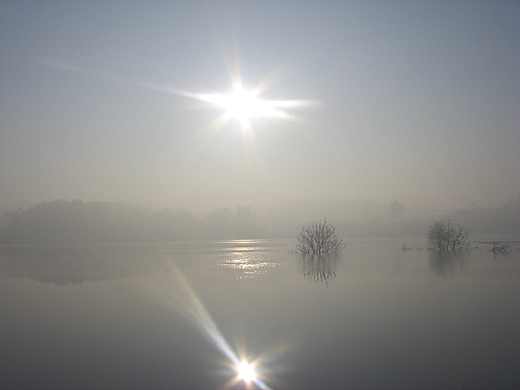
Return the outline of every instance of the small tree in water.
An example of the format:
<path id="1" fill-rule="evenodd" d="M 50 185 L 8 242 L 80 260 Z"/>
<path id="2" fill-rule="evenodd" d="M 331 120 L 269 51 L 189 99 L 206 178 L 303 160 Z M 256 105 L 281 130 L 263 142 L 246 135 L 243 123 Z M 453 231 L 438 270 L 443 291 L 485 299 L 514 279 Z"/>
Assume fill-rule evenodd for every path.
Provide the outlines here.
<path id="1" fill-rule="evenodd" d="M 464 248 L 468 246 L 470 242 L 469 231 L 464 225 L 455 225 L 449 220 L 440 220 L 435 222 L 428 228 L 428 241 L 432 248 L 443 251 L 452 250 L 456 250 Z"/>
<path id="2" fill-rule="evenodd" d="M 338 238 L 335 233 L 335 227 L 330 223 L 325 220 L 317 222 L 311 223 L 303 227 L 297 237 L 298 244 L 296 245 L 296 249 L 300 252 L 306 254 L 310 253 L 315 254 L 336 253 L 341 251 L 345 246 L 341 239 Z"/>

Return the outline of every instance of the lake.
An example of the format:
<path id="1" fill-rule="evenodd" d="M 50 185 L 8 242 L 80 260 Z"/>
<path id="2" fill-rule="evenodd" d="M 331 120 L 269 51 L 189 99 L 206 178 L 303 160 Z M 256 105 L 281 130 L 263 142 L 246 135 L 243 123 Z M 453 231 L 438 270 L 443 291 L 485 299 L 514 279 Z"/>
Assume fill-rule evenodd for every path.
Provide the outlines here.
<path id="1" fill-rule="evenodd" d="M 0 248 L 0 389 L 233 389 L 520 389 L 520 252 L 513 247 L 505 254 L 493 254 L 490 245 L 478 244 L 457 256 L 440 257 L 436 251 L 428 251 L 423 237 L 377 238 L 347 237 L 347 246 L 341 256 L 319 259 L 300 256 L 292 251 L 296 240 L 251 240 L 186 243 L 83 246 L 4 247 Z M 242 359 L 254 365 L 257 379 L 249 382 L 237 378 L 236 366 Z"/>

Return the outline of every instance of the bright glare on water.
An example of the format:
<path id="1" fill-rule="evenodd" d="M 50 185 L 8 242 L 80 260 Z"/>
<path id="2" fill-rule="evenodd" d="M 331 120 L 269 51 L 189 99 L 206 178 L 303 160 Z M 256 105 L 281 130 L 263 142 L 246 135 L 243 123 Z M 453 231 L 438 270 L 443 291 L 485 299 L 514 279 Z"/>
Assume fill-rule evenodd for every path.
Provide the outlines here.
<path id="1" fill-rule="evenodd" d="M 248 382 L 256 379 L 256 374 L 254 365 L 247 362 L 248 361 L 243 361 L 238 365 L 237 370 L 238 375 L 240 379 Z"/>
<path id="2" fill-rule="evenodd" d="M 0 321 L 0 359 L 3 363 L 0 388 L 106 389 L 113 388 L 137 389 L 149 387 L 152 382 L 155 389 L 228 388 L 273 390 L 426 388 L 520 389 L 520 359 L 520 252 L 513 247 L 509 253 L 495 254 L 482 244 L 458 255 L 442 256 L 426 249 L 422 237 L 406 238 L 351 238 L 342 256 L 324 258 L 303 257 L 291 252 L 294 242 L 273 240 L 232 241 L 189 244 L 135 245 L 98 248 L 74 247 L 11 247 L 0 253 L 0 311 L 4 320 Z"/>

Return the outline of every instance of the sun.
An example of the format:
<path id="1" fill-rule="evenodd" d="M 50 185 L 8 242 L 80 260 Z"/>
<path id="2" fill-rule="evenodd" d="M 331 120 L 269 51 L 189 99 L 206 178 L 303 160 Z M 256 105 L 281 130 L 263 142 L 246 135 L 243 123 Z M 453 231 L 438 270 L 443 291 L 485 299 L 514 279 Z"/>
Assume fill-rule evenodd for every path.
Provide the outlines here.
<path id="1" fill-rule="evenodd" d="M 243 361 L 238 365 L 236 369 L 237 369 L 238 378 L 246 382 L 254 381 L 257 378 L 254 365 L 245 361 Z"/>
<path id="2" fill-rule="evenodd" d="M 270 118 L 286 120 L 297 120 L 297 118 L 289 112 L 293 109 L 312 104 L 316 104 L 316 102 L 305 100 L 273 100 L 261 96 L 268 89 L 270 89 L 266 83 L 261 83 L 254 88 L 248 89 L 244 87 L 240 77 L 236 77 L 237 81 L 233 82 L 231 86 L 231 91 L 227 93 L 198 93 L 178 90 L 174 90 L 175 93 L 194 99 L 209 103 L 210 106 L 215 107 L 222 110 L 222 114 L 212 122 L 216 129 L 223 129 L 227 123 L 235 122 L 243 130 L 243 134 L 252 134 L 253 124 L 260 124 L 253 119 Z"/>
<path id="3" fill-rule="evenodd" d="M 251 118 L 257 116 L 265 116 L 269 115 L 266 105 L 262 100 L 258 99 L 257 93 L 253 91 L 246 91 L 240 86 L 234 88 L 233 92 L 227 95 L 223 95 L 217 98 L 216 104 L 221 107 L 226 111 L 225 115 L 229 118 L 234 118 L 242 122 L 247 121 Z"/>
<path id="4" fill-rule="evenodd" d="M 262 100 L 259 96 L 258 90 L 246 90 L 239 84 L 234 86 L 232 93 L 217 95 L 201 95 L 199 98 L 208 102 L 224 110 L 223 121 L 236 120 L 243 125 L 248 125 L 252 117 L 267 117 L 280 116 L 281 112 L 276 107 L 281 103 L 268 100 Z"/>

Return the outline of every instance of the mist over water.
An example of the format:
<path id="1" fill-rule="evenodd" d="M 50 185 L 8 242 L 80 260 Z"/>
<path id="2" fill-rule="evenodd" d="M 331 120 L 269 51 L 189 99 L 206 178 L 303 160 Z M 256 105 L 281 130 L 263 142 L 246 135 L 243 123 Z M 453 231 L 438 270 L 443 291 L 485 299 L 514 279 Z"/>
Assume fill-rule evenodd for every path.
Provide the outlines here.
<path id="1" fill-rule="evenodd" d="M 519 297 L 520 251 L 494 255 L 490 245 L 446 257 L 423 248 L 424 236 L 392 238 L 352 237 L 340 256 L 317 259 L 293 253 L 294 240 L 248 240 L 148 245 L 68 246 L 47 247 L 44 252 L 25 248 L 3 252 L 0 258 L 1 326 L 3 374 L 0 380 L 3 388 L 143 388 L 153 383 L 153 388 L 218 388 L 227 383 L 241 389 L 231 359 L 219 347 L 225 343 L 233 354 L 255 363 L 262 383 L 272 389 L 359 388 L 459 388 L 461 380 L 467 389 L 517 388 L 520 365 L 517 356 L 520 340 L 516 331 L 520 323 Z M 205 316 L 192 316 L 200 310 Z M 402 250 L 403 241 L 410 250 Z"/>
<path id="2" fill-rule="evenodd" d="M 396 201 L 387 203 L 362 201 L 304 200 L 287 199 L 271 194 L 254 194 L 237 196 L 220 194 L 198 198 L 182 204 L 160 203 L 93 202 L 58 200 L 8 210 L 0 215 L 0 244 L 84 244 L 173 242 L 215 239 L 288 238 L 294 238 L 302 227 L 310 222 L 325 219 L 333 222 L 342 236 L 368 235 L 373 236 L 400 236 L 425 234 L 430 224 L 437 219 L 448 219 L 465 226 L 474 234 L 496 234 L 498 239 L 502 236 L 520 231 L 520 198 L 494 208 L 470 208 L 451 211 L 443 211 L 411 207 Z"/>

